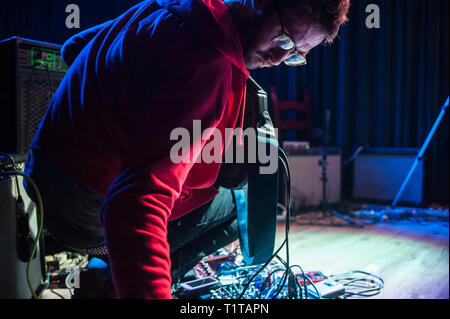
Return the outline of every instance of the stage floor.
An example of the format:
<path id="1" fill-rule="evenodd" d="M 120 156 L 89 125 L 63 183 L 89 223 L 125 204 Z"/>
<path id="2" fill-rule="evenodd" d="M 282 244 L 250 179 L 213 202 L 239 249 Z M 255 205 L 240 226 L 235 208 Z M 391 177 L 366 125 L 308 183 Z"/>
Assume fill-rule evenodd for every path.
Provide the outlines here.
<path id="1" fill-rule="evenodd" d="M 309 226 L 299 225 L 294 219 L 291 224 L 289 240 L 290 246 L 290 265 L 298 264 L 306 271 L 320 271 L 331 274 L 339 274 L 355 270 L 360 270 L 376 274 L 384 280 L 385 286 L 381 294 L 370 298 L 387 299 L 449 299 L 449 223 L 431 222 L 415 223 L 403 221 L 381 224 L 367 225 L 363 228 L 318 226 Z M 71 298 L 67 289 L 58 289 L 53 291 L 46 290 L 42 298 L 49 299 Z M 285 223 L 281 221 L 277 224 L 276 249 L 281 244 L 285 237 Z M 302 223 L 309 220 L 309 215 L 300 215 Z M 280 253 L 281 258 L 285 258 L 285 248 Z M 322 222 L 327 223 L 326 219 Z"/>
<path id="2" fill-rule="evenodd" d="M 449 223 L 431 222 L 414 223 L 405 221 L 382 224 L 367 225 L 363 228 L 316 226 L 299 225 L 296 221 L 292 221 L 289 238 L 290 248 L 290 263 L 299 265 L 306 271 L 321 271 L 325 273 L 338 274 L 354 270 L 361 270 L 381 276 L 385 283 L 384 291 L 379 295 L 371 298 L 392 299 L 449 299 Z M 281 244 L 285 237 L 285 225 L 280 222 L 277 227 L 276 248 Z M 310 219 L 307 215 L 299 216 L 303 224 Z M 279 254 L 285 259 L 285 249 Z"/>

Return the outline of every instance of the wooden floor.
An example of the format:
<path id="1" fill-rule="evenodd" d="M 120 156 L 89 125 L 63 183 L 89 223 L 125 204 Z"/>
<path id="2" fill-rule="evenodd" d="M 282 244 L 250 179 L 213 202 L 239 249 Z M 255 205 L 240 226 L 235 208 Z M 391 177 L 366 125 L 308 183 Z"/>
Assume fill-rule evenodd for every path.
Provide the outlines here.
<path id="1" fill-rule="evenodd" d="M 361 270 L 375 274 L 383 278 L 385 285 L 383 292 L 379 295 L 371 298 L 394 299 L 449 299 L 449 223 L 425 223 L 395 222 L 366 226 L 362 229 L 349 227 L 303 226 L 294 221 L 291 225 L 289 240 L 290 246 L 290 263 L 299 265 L 306 271 L 320 271 L 331 274 L 339 274 L 354 270 Z M 69 298 L 68 291 L 63 289 L 54 292 L 46 291 L 43 298 L 47 299 Z M 282 243 L 285 237 L 285 225 L 282 221 L 277 225 L 276 248 Z M 285 249 L 279 255 L 285 259 Z M 302 221 L 310 221 L 302 216 Z"/>
<path id="2" fill-rule="evenodd" d="M 425 222 L 421 223 L 403 222 L 396 222 L 366 226 L 362 229 L 349 227 L 305 226 L 308 217 L 300 216 L 303 225 L 299 225 L 294 220 L 291 225 L 289 238 L 290 252 L 290 263 L 300 265 L 306 271 L 320 271 L 332 274 L 338 274 L 354 270 L 367 271 L 382 277 L 385 282 L 385 288 L 381 294 L 372 298 L 395 299 L 434 299 L 449 298 L 449 224 Z M 280 223 L 277 227 L 276 248 L 280 245 L 285 237 L 285 228 L 284 223 Z M 285 249 L 280 255 L 285 259 Z"/>

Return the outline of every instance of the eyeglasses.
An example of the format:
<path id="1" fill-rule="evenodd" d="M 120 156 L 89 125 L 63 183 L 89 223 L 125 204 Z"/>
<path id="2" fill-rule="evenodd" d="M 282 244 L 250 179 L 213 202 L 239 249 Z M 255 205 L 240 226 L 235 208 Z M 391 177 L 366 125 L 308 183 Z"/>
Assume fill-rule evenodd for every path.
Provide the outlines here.
<path id="1" fill-rule="evenodd" d="M 283 61 L 286 65 L 291 66 L 303 66 L 307 64 L 306 55 L 298 52 L 295 46 L 295 43 L 289 35 L 285 31 L 284 25 L 281 16 L 281 10 L 278 5 L 277 9 L 280 22 L 282 28 L 282 32 L 271 40 L 273 44 L 286 51 L 293 51 L 293 54 Z"/>

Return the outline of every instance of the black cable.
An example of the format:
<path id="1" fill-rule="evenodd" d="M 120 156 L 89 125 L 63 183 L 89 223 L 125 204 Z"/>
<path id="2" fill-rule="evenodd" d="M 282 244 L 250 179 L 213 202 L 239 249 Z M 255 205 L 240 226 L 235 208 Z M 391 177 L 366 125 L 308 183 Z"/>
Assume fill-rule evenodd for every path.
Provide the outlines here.
<path id="1" fill-rule="evenodd" d="M 287 195 L 286 202 L 286 220 L 285 239 L 284 244 L 286 244 L 286 256 L 287 261 L 285 264 L 286 269 L 283 275 L 282 283 L 280 287 L 276 293 L 272 298 L 276 298 L 281 292 L 285 284 L 288 277 L 289 267 L 289 247 L 288 243 L 289 239 L 290 221 L 290 194 L 291 188 L 290 190 L 291 180 L 290 171 L 286 153 L 280 148 L 279 150 L 281 155 L 279 159 L 283 165 L 282 165 L 284 169 L 286 181 L 286 186 L 287 190 L 286 195 Z M 282 247 L 280 247 L 276 253 L 269 259 L 269 263 L 275 257 L 279 258 L 278 254 Z M 244 290 L 241 294 L 239 298 L 243 297 L 243 293 L 248 289 L 249 284 L 247 284 Z M 258 273 L 268 265 L 268 262 L 260 270 Z M 250 282 L 253 281 L 256 276 L 253 276 Z"/>
<path id="2" fill-rule="evenodd" d="M 305 287 L 305 298 L 308 299 L 308 293 L 307 289 L 306 276 L 301 266 L 297 265 L 293 265 L 289 267 L 289 271 L 290 275 L 296 277 L 294 273 L 293 273 L 291 269 L 294 268 L 299 268 L 302 273 L 302 275 Z M 286 262 L 281 258 L 281 257 L 277 256 L 277 258 L 286 268 L 287 266 Z M 296 282 L 296 283 L 299 288 L 299 289 L 302 294 L 302 288 L 297 279 Z"/>
<path id="3" fill-rule="evenodd" d="M 301 266 L 297 265 L 293 265 L 289 268 L 291 269 L 294 268 L 298 268 L 301 270 L 303 279 L 304 280 L 305 290 L 305 295 L 306 299 L 310 298 L 308 296 L 307 281 L 309 281 L 311 285 L 312 285 L 320 299 L 320 294 L 317 288 L 314 284 L 314 283 L 307 274 L 306 276 Z M 278 257 L 281 262 L 284 263 L 284 261 L 279 257 Z"/>
<path id="4" fill-rule="evenodd" d="M 286 226 L 285 230 L 286 252 L 286 265 L 285 263 L 286 271 L 283 276 L 283 280 L 281 285 L 279 289 L 276 293 L 273 298 L 276 298 L 281 292 L 288 278 L 290 269 L 289 248 L 289 242 L 290 220 L 291 215 L 290 210 L 291 203 L 290 205 L 291 193 L 291 178 L 289 164 L 287 156 L 285 152 L 280 147 L 279 151 L 280 157 L 280 161 L 284 169 L 286 182 Z M 288 286 L 291 284 L 288 280 Z M 290 292 L 292 287 L 289 287 Z"/>
<path id="5" fill-rule="evenodd" d="M 288 241 L 289 243 L 290 220 L 290 207 L 291 185 L 291 180 L 290 169 L 288 159 L 286 153 L 279 147 L 279 159 L 282 164 L 285 173 L 287 193 L 286 191 L 286 201 L 286 218 L 285 239 L 283 243 L 273 255 L 269 259 L 251 278 L 246 284 L 239 296 L 238 299 L 241 299 L 253 281 L 261 271 L 265 269 L 270 263 L 278 254 L 280 252 L 284 245 L 286 245 L 286 271 L 283 277 L 283 281 L 281 286 L 274 297 L 278 296 L 286 282 L 288 271 L 289 273 L 289 248 Z"/>
<path id="6" fill-rule="evenodd" d="M 258 297 L 259 299 L 261 298 L 265 288 L 270 278 L 275 274 L 282 271 L 286 271 L 283 269 L 277 269 L 273 271 L 272 271 L 266 278 L 262 284 L 261 283 L 260 292 Z"/>
<path id="7" fill-rule="evenodd" d="M 372 286 L 355 286 L 358 288 L 363 288 L 363 290 L 360 290 L 356 292 L 351 291 L 347 291 L 347 294 L 365 296 L 372 296 L 376 295 L 380 293 L 382 289 L 382 286 L 376 283 L 372 280 L 371 280 L 364 278 L 354 278 L 347 282 L 342 284 L 344 286 L 355 287 L 354 283 L 358 282 L 369 283 L 367 284 L 372 284 Z M 371 292 L 376 292 L 369 295 L 367 294 Z M 339 279 L 338 281 L 335 282 L 339 282 Z"/>
<path id="8" fill-rule="evenodd" d="M 304 279 L 305 291 L 305 298 L 307 299 L 309 298 L 308 294 L 307 283 L 308 280 L 320 297 L 320 294 L 316 286 L 315 286 L 313 281 L 306 275 L 305 274 L 301 266 L 297 265 L 292 265 L 290 268 L 290 269 L 295 268 L 299 268 L 302 273 L 303 281 Z M 276 257 L 281 261 L 279 262 L 286 263 L 280 257 Z"/>
<path id="9" fill-rule="evenodd" d="M 289 268 L 286 268 L 284 271 L 283 277 L 282 278 L 282 282 L 280 286 L 276 292 L 273 296 L 272 299 L 275 299 L 280 294 L 284 287 L 286 283 L 287 277 L 288 279 Z"/>
<path id="10" fill-rule="evenodd" d="M 252 282 L 261 271 L 266 268 L 279 252 L 287 242 L 288 240 L 289 224 L 290 216 L 289 207 L 287 209 L 286 234 L 286 237 L 283 243 L 279 248 L 269 259 L 251 278 L 246 284 L 239 296 L 238 299 L 241 299 L 249 287 Z M 283 162 L 285 161 L 283 160 L 288 158 L 287 157 L 283 150 L 279 148 L 281 155 L 282 161 L 284 169 L 285 167 L 286 176 L 288 179 L 290 185 L 290 172 L 288 168 L 288 163 Z M 288 198 L 290 198 L 290 186 L 288 189 Z M 287 207 L 288 206 L 289 206 L 289 201 L 288 203 Z"/>
<path id="11" fill-rule="evenodd" d="M 373 285 L 370 287 L 358 287 L 360 288 L 364 288 L 364 290 L 360 290 L 356 292 L 346 290 L 346 296 L 352 296 L 371 297 L 380 294 L 384 286 L 384 281 L 381 277 L 364 271 L 356 271 L 352 271 L 338 275 L 334 275 L 330 276 L 334 281 L 338 282 L 347 281 L 343 285 L 348 287 L 352 287 L 351 284 L 358 282 L 365 282 Z M 358 275 L 363 275 L 368 276 L 365 278 L 351 277 L 352 274 Z"/>
<path id="12" fill-rule="evenodd" d="M 289 262 L 289 242 L 290 220 L 290 207 L 291 185 L 291 178 L 288 159 L 286 154 L 280 147 L 279 152 L 280 156 L 279 158 L 281 163 L 284 169 L 285 174 L 284 176 L 286 180 L 286 190 L 287 188 L 286 197 L 286 225 L 285 232 L 286 254 L 285 272 L 282 278 L 282 282 L 279 288 L 275 294 L 272 298 L 276 298 L 281 292 L 283 289 L 287 279 L 288 279 L 290 269 Z M 281 257 L 275 256 L 279 259 Z"/>
<path id="13" fill-rule="evenodd" d="M 7 156 L 10 161 L 12 165 L 12 168 L 14 171 L 18 171 L 19 170 L 17 166 L 16 168 L 16 164 L 14 159 L 10 154 L 2 152 L 0 152 L 0 156 L 1 155 Z M 21 199 L 22 199 L 22 197 L 20 193 L 20 189 L 19 186 L 18 177 L 19 176 L 15 175 L 16 189 L 17 187 L 18 196 L 18 200 Z"/>
<path id="14" fill-rule="evenodd" d="M 310 279 L 308 275 L 306 275 L 306 278 L 314 289 L 315 289 L 317 295 L 317 299 L 322 299 L 321 295 L 318 289 L 315 285 L 313 281 Z"/>
<path id="15" fill-rule="evenodd" d="M 305 292 L 305 299 L 308 299 L 309 296 L 308 293 L 306 276 L 302 267 L 298 265 L 294 265 L 290 267 L 291 269 L 294 268 L 299 268 L 302 274 L 303 281 Z M 298 279 L 297 281 L 298 285 L 299 285 L 300 291 L 301 292 L 302 292 L 302 288 L 300 284 L 298 283 Z"/>
<path id="16" fill-rule="evenodd" d="M 31 284 L 30 274 L 30 270 L 31 262 L 36 252 L 38 243 L 42 233 L 44 221 L 43 203 L 41 195 L 39 190 L 36 184 L 32 178 L 23 173 L 15 171 L 8 171 L 6 172 L 0 172 L 0 175 L 8 176 L 15 175 L 19 175 L 26 179 L 30 184 L 34 190 L 37 197 L 38 202 L 38 206 L 37 213 L 39 217 L 39 221 L 38 230 L 30 256 L 27 263 L 26 272 L 26 277 L 28 286 L 31 293 L 34 299 L 39 299 L 39 296 L 37 296 L 35 291 Z"/>
<path id="17" fill-rule="evenodd" d="M 312 285 L 316 292 L 320 300 L 321 296 L 313 281 L 307 276 L 299 265 L 289 266 L 289 242 L 290 220 L 290 210 L 291 188 L 291 179 L 289 163 L 286 153 L 280 148 L 280 161 L 283 167 L 285 173 L 287 193 L 286 203 L 286 222 L 285 239 L 284 244 L 286 244 L 286 261 L 277 255 L 282 248 L 283 244 L 260 270 L 253 276 L 244 289 L 239 298 L 241 298 L 250 284 L 263 269 L 276 257 L 286 268 L 282 278 L 282 282 L 278 290 L 272 298 L 274 299 L 280 294 L 284 287 L 289 276 L 295 276 L 292 272 L 291 268 L 297 267 L 301 270 L 305 288 L 305 297 L 308 298 L 308 281 Z M 265 288 L 266 283 L 273 274 L 284 270 L 278 269 L 270 274 L 263 283 L 262 288 Z M 301 295 L 303 297 L 302 288 L 297 279 L 295 281 L 295 282 L 299 289 Z M 288 280 L 288 286 L 292 283 Z M 292 291 L 290 286 L 289 288 L 289 293 Z M 259 295 L 262 296 L 262 290 Z M 288 296 L 292 298 L 292 295 Z"/>
<path id="18" fill-rule="evenodd" d="M 286 153 L 280 148 L 279 151 L 280 156 L 279 158 L 282 165 L 284 169 L 286 181 L 286 190 L 287 188 L 286 197 L 286 224 L 285 231 L 286 253 L 286 261 L 285 266 L 286 270 L 282 278 L 282 282 L 278 290 L 273 297 L 274 300 L 280 293 L 283 289 L 287 279 L 289 275 L 289 242 L 290 220 L 290 205 L 291 179 L 289 165 Z M 275 256 L 278 258 L 280 256 Z M 289 286 L 289 281 L 288 284 Z"/>
<path id="19" fill-rule="evenodd" d="M 241 299 L 246 291 L 249 287 L 252 282 L 262 270 L 264 270 L 281 250 L 284 246 L 286 242 L 286 239 L 277 250 L 268 260 L 251 278 L 246 284 L 244 287 L 244 288 L 237 299 Z"/>
<path id="20" fill-rule="evenodd" d="M 285 285 L 289 275 L 293 275 L 290 269 L 292 268 L 290 266 L 289 268 L 287 262 L 282 259 L 281 257 L 277 256 L 276 257 L 285 267 L 285 274 L 284 272 L 282 279 L 283 277 L 282 283 L 280 287 L 277 291 L 273 297 L 273 299 L 277 297 L 281 292 L 283 289 Z"/>
<path id="21" fill-rule="evenodd" d="M 384 280 L 380 277 L 371 273 L 365 272 L 366 271 L 354 270 L 356 271 L 352 271 L 341 274 L 329 276 L 332 278 L 337 277 L 354 274 L 362 274 L 367 276 L 372 277 L 380 281 L 380 282 L 384 287 Z"/>

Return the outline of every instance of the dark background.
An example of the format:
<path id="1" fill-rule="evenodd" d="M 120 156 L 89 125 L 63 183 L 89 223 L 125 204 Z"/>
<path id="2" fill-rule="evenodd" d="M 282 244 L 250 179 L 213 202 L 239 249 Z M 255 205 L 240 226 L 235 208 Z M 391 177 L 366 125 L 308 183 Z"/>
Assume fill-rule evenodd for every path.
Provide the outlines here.
<path id="1" fill-rule="evenodd" d="M 349 157 L 357 146 L 409 148 L 422 145 L 439 113 L 442 105 L 449 93 L 449 0 L 353 0 L 349 15 L 350 21 L 342 28 L 338 39 L 332 44 L 313 50 L 308 57 L 308 65 L 301 68 L 289 68 L 283 65 L 272 69 L 265 69 L 252 72 L 252 76 L 268 91 L 272 85 L 276 85 L 280 99 L 302 99 L 302 88 L 309 88 L 312 97 L 314 126 L 318 132 L 322 127 L 324 109 L 331 109 L 330 145 L 343 147 L 345 157 Z M 77 32 L 115 17 L 140 1 L 129 0 L 1 0 L 0 15 L 0 40 L 12 36 L 18 36 L 60 44 Z M 427 175 L 425 188 L 428 202 L 448 203 L 449 165 L 449 117 L 447 113 L 426 154 Z M 67 29 L 65 25 L 65 7 L 71 3 L 79 5 L 81 14 L 81 29 Z M 367 4 L 378 4 L 381 11 L 381 29 L 368 29 L 365 25 Z M 344 196 L 349 197 L 349 190 L 345 187 Z"/>

